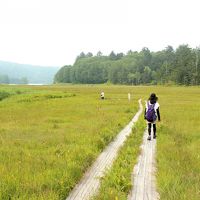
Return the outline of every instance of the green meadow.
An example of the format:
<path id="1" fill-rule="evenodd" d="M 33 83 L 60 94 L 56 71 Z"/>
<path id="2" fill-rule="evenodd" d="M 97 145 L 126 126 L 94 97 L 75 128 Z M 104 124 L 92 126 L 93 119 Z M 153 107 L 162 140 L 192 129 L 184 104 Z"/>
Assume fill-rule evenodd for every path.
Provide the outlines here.
<path id="1" fill-rule="evenodd" d="M 158 95 L 159 99 L 161 115 L 161 122 L 157 124 L 157 175 L 156 173 L 158 191 L 160 194 L 160 200 L 200 200 L 200 127 L 200 87 L 136 87 L 135 92 L 144 99 L 147 99 L 149 94 L 153 91 Z M 143 131 L 145 126 L 144 124 L 143 115 L 142 115 L 133 130 L 132 134 L 128 139 L 123 148 L 122 148 L 118 157 L 114 163 L 112 169 L 108 171 L 103 179 L 99 194 L 94 198 L 98 200 L 126 200 L 131 187 L 131 174 L 133 166 L 136 162 L 136 156 L 139 151 L 139 145 L 142 141 L 142 136 L 141 131 Z"/>
<path id="2" fill-rule="evenodd" d="M 45 87 L 15 86 L 0 86 L 0 94 L 2 98 L 0 102 L 0 177 L 0 199 L 65 199 L 69 192 L 79 180 L 84 172 L 104 148 L 130 120 L 137 110 L 138 106 L 138 97 L 134 97 L 131 102 L 128 102 L 127 93 L 132 91 L 125 87 L 103 87 L 106 99 L 103 101 L 99 99 L 102 86 L 51 86 Z"/>
<path id="3" fill-rule="evenodd" d="M 104 148 L 130 120 L 138 109 L 138 98 L 147 99 L 151 92 L 155 92 L 159 98 L 161 117 L 161 121 L 158 125 L 157 132 L 157 186 L 161 199 L 172 200 L 188 199 L 195 200 L 200 199 L 200 100 L 200 87 L 190 87 L 132 86 L 81 85 L 35 86 L 11 86 L 1 85 L 0 91 L 0 199 L 4 200 L 11 199 L 65 199 L 69 193 L 95 159 Z M 136 125 L 131 136 L 127 140 L 112 168 L 103 180 L 98 199 L 125 199 L 131 187 L 130 179 L 133 166 L 136 162 L 145 125 L 142 115 Z M 106 99 L 103 101 L 98 98 L 103 89 Z M 132 95 L 131 102 L 128 102 L 127 94 L 129 91 Z"/>
<path id="4" fill-rule="evenodd" d="M 162 110 L 163 120 L 157 134 L 159 135 L 157 146 L 157 151 L 158 171 L 157 178 L 160 195 L 162 200 L 199 200 L 200 198 L 200 100 L 200 87 L 183 87 L 181 88 L 170 88 L 164 92 L 160 91 L 160 102 Z"/>

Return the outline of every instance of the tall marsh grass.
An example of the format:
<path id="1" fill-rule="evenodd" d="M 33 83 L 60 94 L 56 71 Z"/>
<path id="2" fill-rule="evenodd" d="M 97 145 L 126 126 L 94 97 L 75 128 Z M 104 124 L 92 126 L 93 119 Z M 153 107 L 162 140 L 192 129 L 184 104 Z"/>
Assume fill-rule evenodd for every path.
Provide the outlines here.
<path id="1" fill-rule="evenodd" d="M 100 101 L 99 96 L 102 86 L 41 86 L 33 87 L 27 86 L 13 87 L 7 87 L 3 86 L 1 89 L 5 91 L 27 91 L 25 92 L 17 92 L 0 102 L 0 199 L 4 200 L 15 199 L 65 199 L 69 192 L 79 180 L 85 171 L 104 148 L 116 135 L 122 127 L 126 125 L 135 113 L 139 104 L 135 97 L 130 104 L 127 98 L 127 92 L 129 89 L 122 87 L 103 87 L 106 97 L 105 101 Z"/>
<path id="2" fill-rule="evenodd" d="M 160 194 L 161 200 L 200 200 L 200 119 L 200 87 L 158 87 L 134 87 L 135 94 L 137 94 L 144 99 L 148 99 L 150 93 L 155 92 L 159 98 L 161 117 L 161 122 L 157 124 L 157 183 L 158 190 Z M 130 137 L 121 151 L 117 160 L 113 167 L 103 180 L 101 189 L 97 199 L 126 199 L 127 187 L 126 187 L 129 182 L 131 177 L 126 174 L 124 177 L 124 171 L 128 172 L 128 168 L 120 167 L 120 159 L 124 163 L 130 163 L 132 158 L 139 152 L 135 152 L 138 147 L 133 145 L 132 140 L 137 141 L 137 137 L 134 138 Z M 129 155 L 129 150 L 125 149 L 134 147 L 134 151 L 131 157 Z M 145 122 L 140 122 L 144 125 Z M 126 147 L 127 143 L 130 146 Z"/>
<path id="3" fill-rule="evenodd" d="M 170 88 L 165 92 L 161 92 L 162 96 L 161 103 L 162 107 L 163 119 L 162 125 L 159 129 L 158 148 L 157 152 L 158 170 L 158 176 L 157 174 L 159 192 L 162 200 L 199 200 L 200 198 L 200 119 L 200 88 L 194 87 L 185 88 L 181 87 L 181 88 Z"/>
<path id="4" fill-rule="evenodd" d="M 155 92 L 159 98 L 161 117 L 161 123 L 158 123 L 157 134 L 157 186 L 162 200 L 200 200 L 200 100 L 200 87 L 163 87 L 159 86 L 153 87 L 142 86 L 136 87 L 125 86 L 81 85 L 61 85 L 59 86 L 0 86 L 0 91 L 8 93 L 0 102 L 0 199 L 6 200 L 11 199 L 64 199 L 98 155 L 132 117 L 137 110 L 138 105 L 137 101 L 140 97 L 144 100 L 148 98 L 151 92 Z M 135 159 L 137 157 L 140 140 L 143 133 L 139 132 L 137 136 L 133 134 L 128 140 L 125 146 L 121 151 L 114 167 L 103 181 L 103 185 L 100 193 L 101 199 L 125 199 L 130 186 L 130 169 L 134 167 Z M 106 100 L 102 102 L 99 98 L 100 91 L 104 89 Z M 130 91 L 132 95 L 132 101 L 128 102 L 127 95 Z M 129 166 L 124 170 L 124 165 Z"/>

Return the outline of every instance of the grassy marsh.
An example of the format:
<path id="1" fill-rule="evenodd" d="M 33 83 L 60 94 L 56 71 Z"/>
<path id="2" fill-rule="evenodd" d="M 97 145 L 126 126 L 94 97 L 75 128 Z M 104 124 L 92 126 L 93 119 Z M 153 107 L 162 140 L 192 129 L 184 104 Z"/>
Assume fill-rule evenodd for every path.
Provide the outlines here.
<path id="1" fill-rule="evenodd" d="M 14 94 L 6 98 L 0 102 L 0 119 L 1 123 L 0 132 L 0 199 L 47 199 L 64 199 L 80 178 L 89 165 L 102 150 L 113 138 L 118 132 L 132 117 L 136 111 L 138 106 L 137 99 L 133 99 L 132 103 L 128 103 L 126 87 L 104 87 L 106 97 L 105 101 L 98 100 L 102 85 L 98 87 L 90 86 L 56 86 L 30 87 L 26 86 L 14 87 L 10 87 L 2 86 L 0 89 Z M 21 92 L 15 93 L 16 90 Z"/>
<path id="2" fill-rule="evenodd" d="M 200 131 L 200 92 L 199 87 L 163 87 L 159 86 L 153 87 L 142 86 L 136 87 L 127 86 L 81 85 L 63 85 L 59 86 L 0 86 L 0 94 L 4 97 L 0 102 L 0 120 L 1 124 L 0 131 L 0 199 L 64 199 L 81 177 L 84 172 L 102 150 L 115 136 L 137 111 L 139 98 L 146 100 L 151 92 L 155 92 L 159 98 L 161 117 L 161 123 L 158 123 L 157 154 L 157 184 L 161 199 L 172 200 L 189 199 L 196 200 L 200 199 Z M 130 187 L 130 170 L 135 161 L 142 136 L 141 132 L 137 135 L 138 139 L 134 140 L 134 131 L 121 151 L 112 170 L 107 175 L 103 181 L 103 186 L 100 193 L 101 198 L 111 199 L 125 199 L 127 192 Z M 99 101 L 100 90 L 104 90 L 106 101 Z M 128 91 L 132 93 L 133 98 L 131 103 L 128 102 L 127 95 Z M 123 161 L 130 166 L 125 170 L 121 169 Z M 144 123 L 141 118 L 137 126 L 144 128 Z"/>
<path id="3" fill-rule="evenodd" d="M 157 186 L 162 200 L 181 200 L 179 199 L 187 200 L 189 199 L 196 200 L 200 199 L 200 139 L 200 102 L 199 104 L 200 92 L 199 87 L 135 87 L 134 89 L 137 94 L 145 100 L 151 92 L 155 92 L 158 95 L 159 99 L 161 115 L 161 122 L 157 124 Z M 120 152 L 119 156 L 115 162 L 113 168 L 109 171 L 104 179 L 103 178 L 101 189 L 97 199 L 108 199 L 112 200 L 119 199 L 127 199 L 128 188 L 132 187 L 130 183 L 131 177 L 130 164 L 129 168 L 125 169 L 121 167 L 120 163 L 134 163 L 135 156 L 139 153 L 135 150 L 139 147 L 134 145 L 133 141 L 137 143 L 138 135 L 133 138 L 135 130 L 133 130 L 133 133 L 128 140 Z M 140 120 L 137 125 L 137 126 L 144 128 L 144 122 Z M 131 157 L 129 158 L 130 148 L 134 146 Z"/>

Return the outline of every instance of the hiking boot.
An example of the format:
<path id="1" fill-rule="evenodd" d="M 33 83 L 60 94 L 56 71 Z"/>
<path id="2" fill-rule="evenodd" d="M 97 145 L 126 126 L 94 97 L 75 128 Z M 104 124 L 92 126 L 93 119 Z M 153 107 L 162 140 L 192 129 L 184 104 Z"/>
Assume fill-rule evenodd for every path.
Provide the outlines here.
<path id="1" fill-rule="evenodd" d="M 151 140 L 151 135 L 149 135 L 147 139 L 147 140 Z"/>
<path id="2" fill-rule="evenodd" d="M 156 135 L 153 135 L 153 139 L 156 139 Z"/>

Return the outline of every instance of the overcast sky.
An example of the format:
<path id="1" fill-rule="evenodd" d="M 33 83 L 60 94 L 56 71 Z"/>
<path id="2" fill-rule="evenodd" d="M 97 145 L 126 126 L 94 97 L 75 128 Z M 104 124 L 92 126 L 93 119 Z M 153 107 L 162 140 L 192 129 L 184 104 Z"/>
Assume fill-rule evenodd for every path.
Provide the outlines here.
<path id="1" fill-rule="evenodd" d="M 73 64 L 76 57 L 82 51 L 96 54 L 99 50 L 106 55 L 112 51 L 125 53 L 130 49 L 140 51 L 143 47 L 147 47 L 153 51 L 161 50 L 169 44 L 176 48 L 180 44 L 188 44 L 194 48 L 200 45 L 200 28 L 199 24 L 200 16 L 200 0 L 0 0 L 0 60 L 11 61 L 21 63 L 42 65 L 55 66 L 62 66 L 68 64 Z"/>

